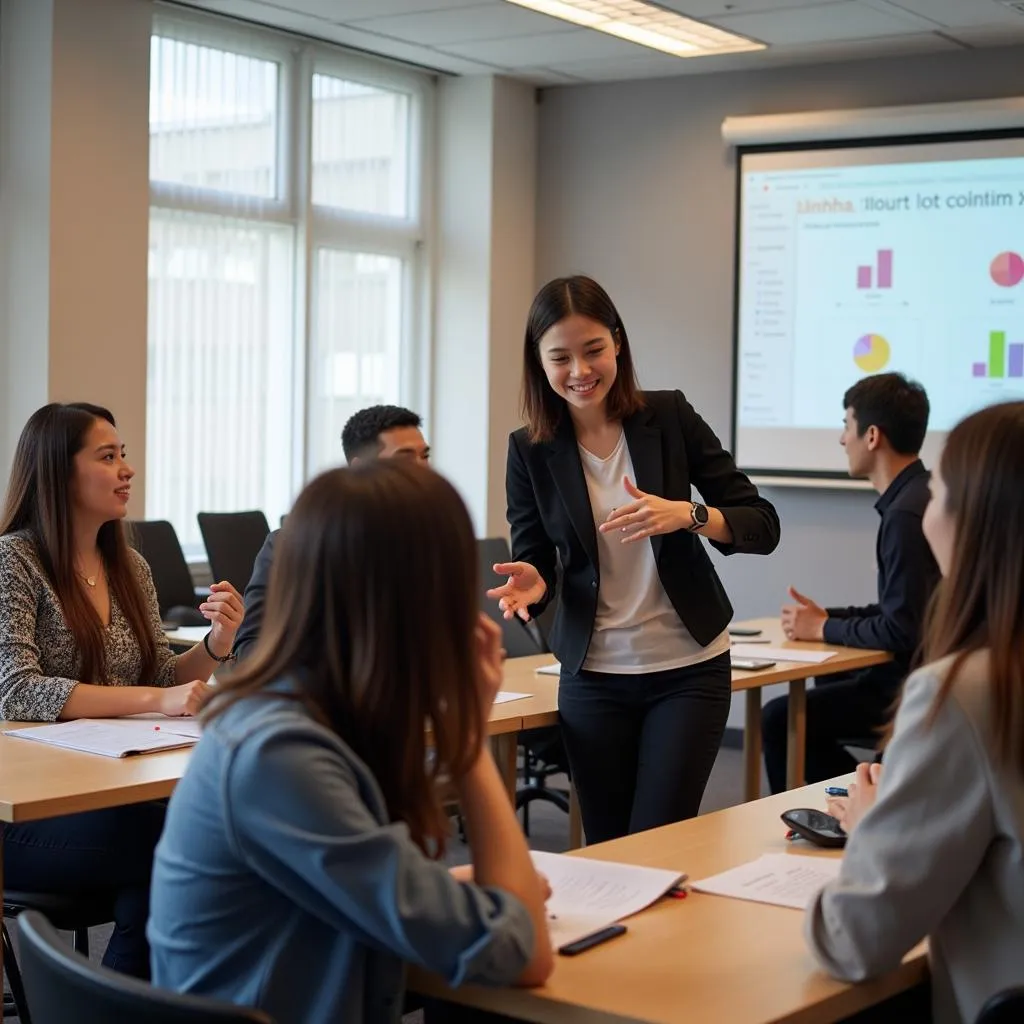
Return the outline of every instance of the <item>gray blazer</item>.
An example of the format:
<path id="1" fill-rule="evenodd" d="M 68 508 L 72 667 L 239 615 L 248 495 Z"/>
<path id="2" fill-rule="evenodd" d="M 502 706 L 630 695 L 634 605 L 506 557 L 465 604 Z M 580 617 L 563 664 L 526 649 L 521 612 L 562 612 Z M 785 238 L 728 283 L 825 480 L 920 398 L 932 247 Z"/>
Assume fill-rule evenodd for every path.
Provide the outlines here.
<path id="1" fill-rule="evenodd" d="M 988 653 L 980 652 L 965 662 L 952 693 L 933 723 L 927 720 L 950 659 L 924 667 L 907 680 L 875 805 L 851 833 L 838 880 L 828 885 L 811 906 L 806 923 L 808 942 L 825 969 L 840 979 L 857 982 L 894 968 L 917 941 L 929 937 L 935 1024 L 972 1024 L 986 1000 L 999 990 L 1024 983 L 1024 780 L 1015 769 L 994 762 L 991 751 Z"/>
<path id="2" fill-rule="evenodd" d="M 272 694 L 242 700 L 207 727 L 173 796 L 155 859 L 148 932 L 155 985 L 261 1008 L 277 1020 L 317 1024 L 400 1021 L 406 961 L 440 974 L 453 986 L 465 982 L 509 984 L 517 980 L 533 953 L 533 927 L 525 906 L 508 892 L 455 881 L 443 864 L 429 858 L 412 842 L 405 824 L 390 821 L 381 791 L 369 769 L 335 733 L 316 722 L 299 702 Z"/>

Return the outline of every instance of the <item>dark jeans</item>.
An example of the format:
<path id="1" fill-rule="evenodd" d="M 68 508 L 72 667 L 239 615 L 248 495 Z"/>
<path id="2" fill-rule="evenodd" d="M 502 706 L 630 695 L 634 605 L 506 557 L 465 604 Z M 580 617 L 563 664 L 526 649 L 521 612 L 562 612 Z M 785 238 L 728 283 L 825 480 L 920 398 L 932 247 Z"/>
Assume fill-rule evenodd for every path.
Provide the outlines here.
<path id="1" fill-rule="evenodd" d="M 558 699 L 564 739 L 588 844 L 600 842 L 696 816 L 722 738 L 731 703 L 730 656 L 726 653 L 700 664 L 668 671 L 637 675 L 601 673 L 582 670 L 576 675 L 562 674 Z"/>
<path id="2" fill-rule="evenodd" d="M 821 677 L 806 693 L 806 747 L 805 782 L 811 784 L 854 771 L 856 760 L 838 742 L 856 738 L 873 739 L 889 720 L 896 695 L 892 690 L 865 682 L 859 673 Z M 767 774 L 771 793 L 786 791 L 786 770 L 788 695 L 771 700 L 762 710 L 762 738 Z"/>
<path id="3" fill-rule="evenodd" d="M 154 851 L 163 827 L 165 807 L 162 803 L 144 803 L 76 814 L 22 824 L 3 825 L 4 884 L 9 889 L 52 893 L 114 892 L 114 928 L 102 963 L 109 968 L 144 979 L 150 978 L 149 949 L 145 933 L 149 910 L 150 881 Z"/>

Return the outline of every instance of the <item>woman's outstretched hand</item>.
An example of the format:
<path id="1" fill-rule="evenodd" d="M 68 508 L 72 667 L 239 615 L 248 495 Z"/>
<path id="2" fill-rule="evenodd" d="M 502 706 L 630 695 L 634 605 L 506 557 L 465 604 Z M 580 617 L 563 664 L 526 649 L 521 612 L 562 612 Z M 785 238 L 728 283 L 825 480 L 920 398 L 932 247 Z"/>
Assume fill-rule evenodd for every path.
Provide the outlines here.
<path id="1" fill-rule="evenodd" d="M 527 622 L 530 618 L 528 608 L 542 599 L 547 589 L 546 584 L 535 567 L 525 562 L 495 563 L 492 570 L 497 574 L 509 577 L 505 585 L 487 590 L 487 597 L 497 600 L 505 619 L 509 620 L 516 616 Z"/>

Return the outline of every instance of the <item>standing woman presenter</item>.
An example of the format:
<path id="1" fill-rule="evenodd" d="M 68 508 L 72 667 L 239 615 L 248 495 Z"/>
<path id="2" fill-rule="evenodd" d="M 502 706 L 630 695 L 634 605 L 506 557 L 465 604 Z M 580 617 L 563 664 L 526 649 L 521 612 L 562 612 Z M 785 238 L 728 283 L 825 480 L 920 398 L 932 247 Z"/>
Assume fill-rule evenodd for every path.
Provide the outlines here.
<path id="1" fill-rule="evenodd" d="M 526 425 L 510 435 L 506 483 L 513 561 L 493 567 L 508 581 L 490 592 L 508 618 L 530 619 L 558 600 L 550 643 L 561 664 L 559 708 L 566 747 L 589 844 L 696 816 L 726 725 L 731 695 L 728 625 L 733 610 L 700 538 L 707 538 L 721 553 L 770 553 L 779 541 L 779 518 L 680 391 L 640 391 L 625 329 L 610 297 L 594 280 L 579 276 L 552 280 L 537 294 L 528 316 L 524 349 L 523 412 Z M 556 595 L 556 564 L 560 564 L 561 590 Z M 694 501 L 693 487 L 709 504 Z"/>

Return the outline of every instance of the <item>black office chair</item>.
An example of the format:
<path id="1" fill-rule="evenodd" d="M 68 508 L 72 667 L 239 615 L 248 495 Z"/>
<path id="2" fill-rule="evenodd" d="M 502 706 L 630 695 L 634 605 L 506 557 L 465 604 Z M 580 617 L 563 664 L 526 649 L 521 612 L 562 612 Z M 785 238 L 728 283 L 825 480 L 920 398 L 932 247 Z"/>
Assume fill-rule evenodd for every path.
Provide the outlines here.
<path id="1" fill-rule="evenodd" d="M 523 785 L 516 789 L 516 810 L 522 810 L 524 832 L 529 835 L 529 807 L 534 800 L 541 800 L 551 803 L 569 813 L 569 792 L 547 786 L 548 777 L 558 774 L 568 774 L 568 762 L 559 726 L 550 726 L 524 731 L 519 737 L 522 760 Z M 524 623 L 519 619 L 505 620 L 495 601 L 486 597 L 487 590 L 505 581 L 493 572 L 492 564 L 511 561 L 510 547 L 504 538 L 485 538 L 477 541 L 480 579 L 479 586 L 480 608 L 502 627 L 503 643 L 509 658 L 547 653 L 546 635 L 535 622 Z"/>
<path id="2" fill-rule="evenodd" d="M 196 996 L 176 994 L 158 989 L 144 982 L 93 964 L 67 947 L 45 916 L 37 912 L 27 912 L 20 918 L 19 927 L 25 988 L 34 1024 L 172 1024 L 274 1024 L 270 1017 L 259 1011 Z"/>
<path id="3" fill-rule="evenodd" d="M 994 995 L 985 1003 L 976 1020 L 975 1024 L 1020 1024 L 1024 1019 L 1024 985 L 1010 988 Z"/>
<path id="4" fill-rule="evenodd" d="M 506 580 L 493 572 L 493 564 L 511 561 L 511 554 L 507 540 L 500 538 L 477 539 L 479 577 L 478 592 L 479 608 L 500 626 L 502 633 L 502 643 L 509 658 L 541 654 L 546 650 L 534 625 L 525 623 L 517 617 L 510 620 L 505 619 L 496 601 L 486 596 L 487 590 L 501 585 Z"/>
<path id="5" fill-rule="evenodd" d="M 18 1016 L 20 1024 L 31 1024 L 29 1005 L 26 1000 L 22 976 L 8 930 L 8 922 L 30 912 L 43 912 L 57 929 L 73 932 L 73 948 L 87 959 L 89 954 L 88 928 L 113 922 L 113 893 L 101 893 L 89 895 L 29 892 L 7 889 L 3 895 L 2 947 L 4 968 L 10 989 L 10 998 L 5 996 L 3 1017 Z"/>
<path id="6" fill-rule="evenodd" d="M 270 532 L 269 524 L 263 512 L 256 510 L 231 513 L 199 512 L 197 518 L 206 549 L 213 578 L 230 582 L 242 594 L 250 579 L 255 560 Z"/>
<path id="7" fill-rule="evenodd" d="M 156 589 L 161 618 L 164 622 L 178 626 L 195 626 L 206 625 L 207 621 L 199 611 L 197 606 L 209 592 L 209 588 L 196 588 L 174 527 L 169 521 L 131 521 L 128 530 L 129 541 L 149 564 Z"/>

